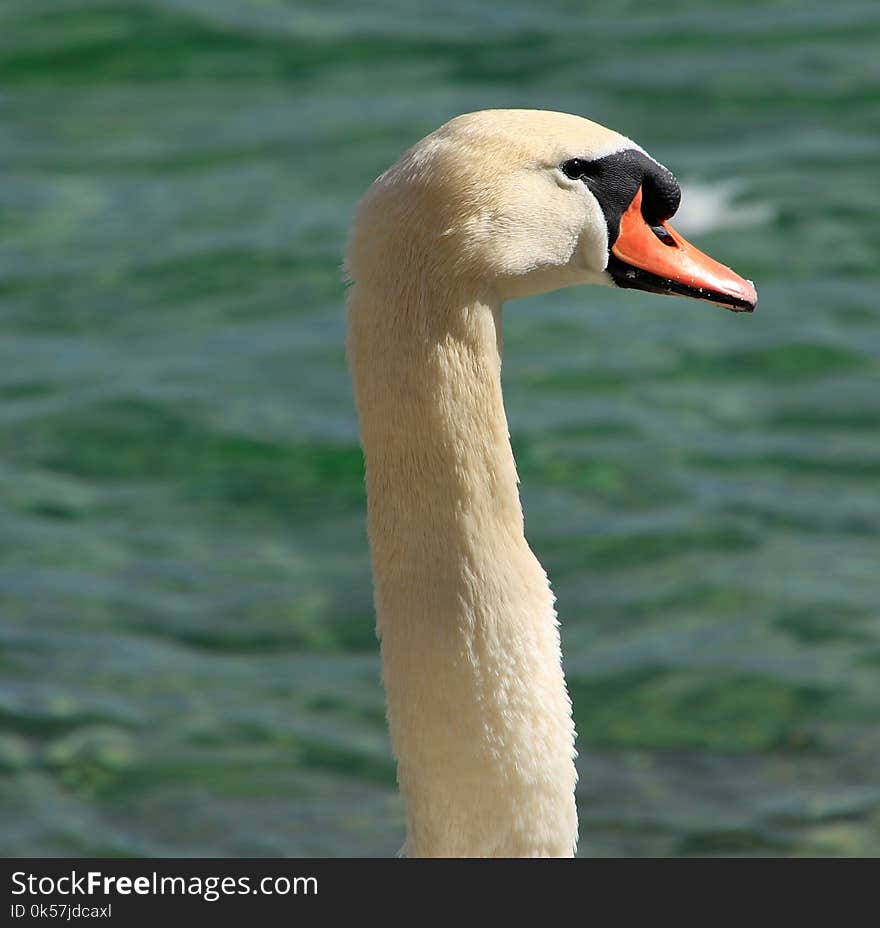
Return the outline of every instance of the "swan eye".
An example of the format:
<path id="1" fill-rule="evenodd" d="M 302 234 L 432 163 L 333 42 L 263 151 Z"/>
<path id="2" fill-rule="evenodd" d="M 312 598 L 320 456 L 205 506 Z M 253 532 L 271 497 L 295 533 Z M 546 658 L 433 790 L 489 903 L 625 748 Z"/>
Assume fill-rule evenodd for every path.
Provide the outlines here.
<path id="1" fill-rule="evenodd" d="M 582 178 L 590 172 L 590 163 L 584 159 L 578 158 L 574 158 L 564 162 L 560 167 L 563 173 L 569 178 L 573 180 L 577 180 Z"/>

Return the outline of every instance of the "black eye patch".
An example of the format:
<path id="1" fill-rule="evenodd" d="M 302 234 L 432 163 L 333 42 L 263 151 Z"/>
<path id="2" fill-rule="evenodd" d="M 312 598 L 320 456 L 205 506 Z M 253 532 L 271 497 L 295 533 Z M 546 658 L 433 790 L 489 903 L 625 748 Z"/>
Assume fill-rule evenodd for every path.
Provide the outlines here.
<path id="1" fill-rule="evenodd" d="M 642 189 L 642 213 L 649 226 L 658 226 L 676 212 L 681 198 L 680 187 L 675 177 L 666 169 L 641 152 L 633 149 L 624 150 L 595 160 L 576 158 L 565 161 L 560 167 L 567 177 L 585 182 L 602 208 L 608 230 L 609 249 L 616 240 L 619 233 L 621 218 L 641 185 Z"/>

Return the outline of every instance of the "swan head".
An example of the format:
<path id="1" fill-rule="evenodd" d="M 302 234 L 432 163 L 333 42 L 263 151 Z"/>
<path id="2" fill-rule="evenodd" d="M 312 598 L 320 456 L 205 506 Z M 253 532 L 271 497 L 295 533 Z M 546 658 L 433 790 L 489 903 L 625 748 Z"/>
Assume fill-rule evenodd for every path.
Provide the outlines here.
<path id="1" fill-rule="evenodd" d="M 346 258 L 349 275 L 357 282 L 379 274 L 385 279 L 417 279 L 427 289 L 481 286 L 505 300 L 583 283 L 612 285 L 704 300 L 738 311 L 752 311 L 757 301 L 754 285 L 689 244 L 668 222 L 682 197 L 675 177 L 629 138 L 583 118 L 549 111 L 491 110 L 458 116 L 415 145 L 374 183 L 360 204 Z"/>

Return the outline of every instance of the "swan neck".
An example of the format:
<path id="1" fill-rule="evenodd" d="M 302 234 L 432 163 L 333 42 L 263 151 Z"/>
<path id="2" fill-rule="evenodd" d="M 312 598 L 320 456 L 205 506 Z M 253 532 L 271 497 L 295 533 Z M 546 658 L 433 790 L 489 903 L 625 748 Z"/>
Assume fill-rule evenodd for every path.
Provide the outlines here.
<path id="1" fill-rule="evenodd" d="M 563 675 L 553 597 L 545 573 L 527 545 L 501 388 L 501 303 L 485 292 L 431 300 L 413 293 L 396 298 L 356 283 L 349 297 L 349 353 L 365 453 L 369 532 L 373 562 L 374 590 L 390 731 L 408 819 L 406 853 L 413 856 L 570 856 L 576 839 L 572 721 Z"/>

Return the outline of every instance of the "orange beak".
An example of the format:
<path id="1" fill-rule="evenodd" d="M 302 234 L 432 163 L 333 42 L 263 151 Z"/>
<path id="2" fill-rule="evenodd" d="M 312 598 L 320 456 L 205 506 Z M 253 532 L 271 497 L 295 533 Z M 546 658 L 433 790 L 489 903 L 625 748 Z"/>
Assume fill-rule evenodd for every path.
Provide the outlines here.
<path id="1" fill-rule="evenodd" d="M 758 295 L 753 284 L 694 247 L 664 221 L 657 225 L 649 225 L 642 213 L 642 191 L 641 186 L 621 219 L 619 234 L 612 247 L 608 270 L 617 285 L 671 295 L 686 296 L 716 304 L 738 312 L 754 311 Z"/>

